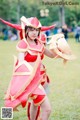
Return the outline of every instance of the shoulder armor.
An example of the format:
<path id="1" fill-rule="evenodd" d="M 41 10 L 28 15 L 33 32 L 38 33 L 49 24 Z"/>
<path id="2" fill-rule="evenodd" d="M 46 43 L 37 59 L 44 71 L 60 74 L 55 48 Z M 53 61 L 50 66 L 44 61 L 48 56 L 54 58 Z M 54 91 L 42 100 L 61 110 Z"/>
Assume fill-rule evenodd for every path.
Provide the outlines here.
<path id="1" fill-rule="evenodd" d="M 20 41 L 19 41 L 16 47 L 19 52 L 26 52 L 28 48 L 28 46 L 25 40 L 24 39 Z"/>

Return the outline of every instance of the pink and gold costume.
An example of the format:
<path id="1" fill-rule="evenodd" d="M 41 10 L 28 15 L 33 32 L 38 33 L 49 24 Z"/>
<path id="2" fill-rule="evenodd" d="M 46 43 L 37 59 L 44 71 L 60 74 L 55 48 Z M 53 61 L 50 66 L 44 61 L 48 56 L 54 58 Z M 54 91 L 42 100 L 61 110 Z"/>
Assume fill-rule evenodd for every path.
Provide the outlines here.
<path id="1" fill-rule="evenodd" d="M 8 107 L 16 108 L 17 106 L 21 104 L 23 108 L 24 107 L 25 107 L 27 102 L 29 98 L 33 99 L 34 104 L 36 105 L 40 105 L 44 100 L 46 96 L 45 90 L 44 89 L 42 85 L 46 84 L 45 83 L 45 81 L 49 82 L 48 75 L 47 77 L 45 67 L 46 66 L 42 65 L 41 61 L 44 57 L 44 43 L 45 39 L 44 38 L 43 43 L 38 39 L 43 39 L 41 38 L 37 38 L 37 44 L 33 45 L 30 45 L 26 40 L 24 30 L 25 26 L 30 26 L 36 28 L 40 28 L 41 31 L 45 31 L 55 27 L 54 25 L 48 27 L 44 26 L 42 26 L 36 17 L 32 17 L 27 19 L 23 16 L 21 19 L 23 26 L 15 24 L 11 24 L 11 23 L 4 20 L 0 18 L 0 22 L 1 21 L 9 26 L 10 26 L 20 31 L 20 36 L 21 40 L 17 45 L 17 50 L 20 52 L 24 52 L 24 60 L 21 62 L 19 62 L 16 58 L 14 65 L 13 74 L 12 79 L 9 85 L 8 89 L 6 93 L 5 100 L 5 106 Z M 62 57 L 65 60 L 73 59 L 74 57 L 73 55 L 71 58 L 71 52 L 65 52 L 69 49 L 68 45 L 66 49 L 62 49 L 63 45 L 65 47 L 66 44 L 60 44 L 62 39 L 62 35 L 59 35 L 55 37 L 55 40 L 53 36 L 50 45 L 50 50 L 58 56 Z M 38 106 L 38 112 L 37 110 L 36 120 L 38 119 L 40 111 L 40 106 Z M 29 120 L 30 120 L 30 104 L 28 104 L 28 116 Z M 34 67 L 30 65 L 32 64 L 29 63 L 34 63 Z M 61 40 L 58 39 L 61 38 Z M 57 38 L 58 37 L 60 38 Z"/>
<path id="2" fill-rule="evenodd" d="M 5 98 L 5 106 L 9 107 L 9 106 L 14 108 L 18 106 L 21 103 L 24 108 L 29 97 L 31 97 L 32 98 L 35 105 L 39 105 L 41 103 L 42 103 L 45 98 L 46 94 L 43 87 L 42 87 L 41 83 L 46 82 L 42 79 L 46 78 L 45 75 L 45 70 L 46 72 L 44 65 L 42 68 L 44 69 L 41 69 L 42 63 L 41 65 L 41 61 L 44 57 L 44 47 L 43 43 L 38 40 L 38 42 L 36 46 L 32 45 L 29 45 L 25 39 L 25 35 L 23 33 L 23 29 L 21 25 L 13 24 L 0 18 L 0 22 L 1 21 L 5 24 L 20 31 L 20 35 L 21 41 L 18 43 L 17 48 L 18 51 L 26 53 L 25 54 L 24 61 L 21 63 L 18 62 L 18 60 L 15 61 L 13 74 L 12 79 L 8 88 Z M 56 26 L 55 25 L 49 26 L 42 26 L 36 17 L 32 17 L 28 19 L 27 19 L 23 16 L 21 19 L 24 25 L 31 26 L 35 28 L 36 28 L 40 27 L 40 31 L 45 31 L 51 29 L 52 29 Z M 36 119 L 37 120 L 37 119 L 39 115 L 40 110 L 40 106 L 38 108 Z M 34 67 L 33 67 L 28 63 L 30 62 L 34 62 Z M 29 119 L 30 120 L 30 116 L 28 111 L 28 117 Z M 28 110 L 29 110 L 30 107 L 28 107 Z"/>
<path id="3" fill-rule="evenodd" d="M 22 104 L 23 108 L 25 106 L 28 99 L 30 96 L 33 100 L 35 105 L 37 105 L 43 101 L 45 97 L 45 95 L 46 95 L 44 90 L 40 83 L 41 83 L 41 81 L 43 77 L 43 76 L 40 71 L 41 67 L 41 64 L 39 59 L 43 59 L 44 46 L 39 40 L 37 45 L 32 45 L 30 46 L 27 42 L 27 41 L 23 39 L 23 40 L 18 43 L 17 48 L 18 51 L 26 53 L 25 54 L 24 61 L 21 63 L 19 64 L 18 62 L 14 68 L 13 76 L 9 87 L 7 93 L 8 95 L 5 103 L 6 107 L 10 107 L 9 106 L 14 108 L 20 104 Z M 32 66 L 28 63 L 30 62 L 34 62 L 35 65 L 33 69 Z"/>

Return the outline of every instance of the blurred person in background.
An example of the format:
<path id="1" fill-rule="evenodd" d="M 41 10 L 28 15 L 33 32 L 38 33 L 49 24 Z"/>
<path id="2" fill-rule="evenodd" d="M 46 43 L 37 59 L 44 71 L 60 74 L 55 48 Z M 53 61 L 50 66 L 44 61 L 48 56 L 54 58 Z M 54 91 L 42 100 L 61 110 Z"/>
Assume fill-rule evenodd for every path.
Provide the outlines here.
<path id="1" fill-rule="evenodd" d="M 8 36 L 9 40 L 13 41 L 18 40 L 18 38 L 16 30 L 8 30 Z"/>
<path id="2" fill-rule="evenodd" d="M 74 33 L 76 41 L 76 42 L 80 42 L 80 25 L 76 26 L 76 28 L 74 29 Z"/>
<path id="3" fill-rule="evenodd" d="M 3 36 L 3 40 L 8 40 L 8 30 L 5 28 L 2 29 Z"/>
<path id="4" fill-rule="evenodd" d="M 66 24 L 62 26 L 62 33 L 63 33 L 66 40 L 68 40 L 68 28 Z"/>
<path id="5" fill-rule="evenodd" d="M 47 45 L 49 41 L 49 40 L 48 36 L 49 37 L 51 33 L 50 29 L 49 31 L 48 29 L 45 33 L 47 37 Z"/>
<path id="6" fill-rule="evenodd" d="M 53 33 L 54 35 L 58 33 L 58 28 L 56 26 L 53 30 Z"/>

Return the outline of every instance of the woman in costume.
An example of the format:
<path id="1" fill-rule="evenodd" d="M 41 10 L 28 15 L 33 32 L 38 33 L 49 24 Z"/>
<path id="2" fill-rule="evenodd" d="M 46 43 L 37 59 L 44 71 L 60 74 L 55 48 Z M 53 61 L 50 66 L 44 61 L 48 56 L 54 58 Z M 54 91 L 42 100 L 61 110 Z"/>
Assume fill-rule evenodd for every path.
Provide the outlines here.
<path id="1" fill-rule="evenodd" d="M 17 46 L 17 50 L 20 52 L 19 55 L 18 60 L 15 59 L 15 61 L 13 73 L 12 79 L 9 85 L 5 98 L 5 106 L 7 107 L 11 107 L 15 110 L 17 106 L 21 104 L 24 107 L 29 98 L 32 98 L 35 105 L 40 105 L 42 110 L 42 116 L 45 116 L 41 118 L 43 119 L 41 120 L 48 120 L 50 113 L 51 109 L 49 101 L 47 97 L 44 89 L 41 84 L 41 83 L 43 76 L 44 75 L 40 74 L 41 64 L 41 59 L 43 59 L 44 53 L 48 56 L 52 58 L 54 57 L 53 53 L 47 50 L 38 38 L 41 28 L 42 30 L 41 25 L 37 18 L 31 18 L 27 19 L 24 17 L 22 17 L 21 20 L 21 26 L 23 38 L 18 44 Z M 35 120 L 35 117 L 33 111 L 30 119 L 32 120 Z"/>
<path id="2" fill-rule="evenodd" d="M 41 70 L 42 64 L 41 66 L 41 61 L 43 58 L 44 54 L 51 58 L 58 57 L 58 56 L 66 60 L 69 60 L 72 56 L 71 51 L 70 51 L 66 53 L 64 51 L 66 50 L 61 51 L 60 46 L 58 46 L 58 38 L 57 41 L 55 37 L 55 41 L 56 40 L 54 44 L 53 38 L 52 38 L 50 46 L 50 50 L 47 50 L 43 44 L 41 42 L 38 37 L 40 33 L 41 29 L 42 31 L 43 29 L 40 23 L 37 18 L 29 18 L 27 19 L 24 17 L 21 18 L 21 23 L 20 30 L 22 34 L 23 39 L 19 42 L 17 46 L 17 50 L 21 53 L 19 53 L 18 61 L 15 57 L 15 60 L 13 74 L 12 79 L 9 85 L 8 89 L 6 93 L 5 100 L 5 106 L 7 107 L 11 107 L 15 110 L 19 105 L 22 105 L 24 108 L 29 98 L 33 99 L 33 102 L 35 106 L 34 110 L 35 109 L 37 108 L 36 105 L 40 105 L 40 106 L 42 110 L 42 120 L 48 120 L 50 114 L 51 108 L 49 101 L 47 97 L 44 89 L 41 84 L 43 78 L 43 74 L 41 74 Z M 31 117 L 30 120 L 35 120 L 35 116 L 34 112 L 36 111 L 32 111 Z M 68 45 L 67 48 L 69 48 Z"/>

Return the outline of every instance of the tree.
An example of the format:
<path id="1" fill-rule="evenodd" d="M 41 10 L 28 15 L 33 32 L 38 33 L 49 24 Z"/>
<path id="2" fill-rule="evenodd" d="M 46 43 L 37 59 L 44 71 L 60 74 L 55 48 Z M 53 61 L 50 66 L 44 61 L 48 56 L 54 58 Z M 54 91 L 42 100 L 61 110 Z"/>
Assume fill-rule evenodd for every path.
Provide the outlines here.
<path id="1" fill-rule="evenodd" d="M 59 12 L 60 8 L 59 10 L 60 5 L 51 5 L 53 6 L 43 4 L 43 2 L 42 1 L 44 0 L 40 1 L 36 0 L 30 0 L 32 1 L 28 0 L 0 0 L 0 17 L 6 20 L 10 21 L 14 23 L 19 23 L 20 18 L 19 20 L 19 18 L 24 15 L 24 16 L 28 17 L 35 16 L 39 19 L 40 19 L 41 23 L 44 25 L 49 25 L 56 21 L 59 21 Z M 73 21 L 76 21 L 78 23 L 80 20 L 80 6 L 75 4 L 73 5 L 64 5 L 65 15 L 65 22 L 69 25 L 71 25 Z M 40 10 L 42 9 L 48 9 L 49 11 L 49 16 L 45 17 L 41 17 L 40 14 Z M 79 2 L 80 4 L 80 1 L 78 0 L 67 0 L 67 2 Z M 56 2 L 58 0 L 54 1 Z M 65 2 L 64 0 L 63 2 Z M 53 3 L 53 0 L 52 1 Z"/>

